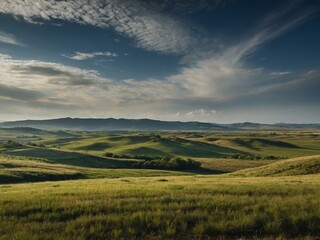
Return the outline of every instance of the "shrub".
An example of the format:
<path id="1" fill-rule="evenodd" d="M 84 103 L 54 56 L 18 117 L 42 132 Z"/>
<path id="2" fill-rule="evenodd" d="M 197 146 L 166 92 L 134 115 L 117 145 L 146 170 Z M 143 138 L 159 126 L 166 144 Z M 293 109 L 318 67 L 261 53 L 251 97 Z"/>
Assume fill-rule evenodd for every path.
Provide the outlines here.
<path id="1" fill-rule="evenodd" d="M 19 143 L 11 140 L 6 141 L 8 142 L 0 143 L 0 148 L 15 148 L 20 147 L 23 145 Z"/>
<path id="2" fill-rule="evenodd" d="M 190 159 L 185 159 L 178 157 L 171 158 L 165 157 L 164 158 L 156 160 L 142 161 L 136 162 L 132 164 L 133 168 L 155 169 L 174 170 L 182 170 L 193 169 L 197 169 L 201 167 L 201 163 L 193 160 L 189 158 Z"/>

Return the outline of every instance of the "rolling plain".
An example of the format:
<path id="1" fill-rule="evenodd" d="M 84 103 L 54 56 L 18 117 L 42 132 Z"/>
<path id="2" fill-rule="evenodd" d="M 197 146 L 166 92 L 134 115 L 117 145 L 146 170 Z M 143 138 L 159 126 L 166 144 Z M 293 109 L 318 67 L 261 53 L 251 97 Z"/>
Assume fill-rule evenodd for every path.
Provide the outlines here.
<path id="1" fill-rule="evenodd" d="M 0 136 L 0 239 L 178 239 L 317 239 L 320 234 L 320 132 L 315 130 L 279 130 L 217 131 L 213 132 L 189 131 L 136 132 L 116 131 L 53 131 L 30 128 L 1 128 Z"/>

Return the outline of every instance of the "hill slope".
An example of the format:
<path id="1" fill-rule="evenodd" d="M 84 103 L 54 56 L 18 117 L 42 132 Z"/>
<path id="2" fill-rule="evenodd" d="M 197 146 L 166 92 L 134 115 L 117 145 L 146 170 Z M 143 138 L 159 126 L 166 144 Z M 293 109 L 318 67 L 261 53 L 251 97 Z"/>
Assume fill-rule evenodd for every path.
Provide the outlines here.
<path id="1" fill-rule="evenodd" d="M 18 148 L 8 149 L 2 150 L 3 153 L 7 155 L 21 157 L 27 157 L 32 158 L 41 159 L 49 163 L 62 164 L 74 166 L 84 167 L 99 168 L 124 168 L 128 167 L 128 161 L 120 161 L 109 158 L 94 156 L 88 154 L 84 154 L 76 152 L 65 151 L 38 147 L 26 146 L 22 146 Z"/>
<path id="2" fill-rule="evenodd" d="M 6 159 L 0 156 L 0 184 L 7 183 L 28 182 L 62 180 L 66 180 L 83 178 L 83 175 L 78 171 L 67 166 L 58 164 L 50 164 L 38 161 L 24 160 Z"/>
<path id="3" fill-rule="evenodd" d="M 237 176 L 247 176 L 245 177 L 254 176 L 290 176 L 297 175 L 320 174 L 320 155 L 314 155 L 316 156 L 303 157 L 295 158 L 287 160 L 280 161 L 272 164 L 260 167 L 247 169 L 238 171 L 231 174 Z"/>
<path id="4" fill-rule="evenodd" d="M 149 134 L 144 134 L 134 135 L 129 135 L 102 137 L 96 137 L 83 139 L 76 141 L 67 142 L 59 145 L 63 149 L 73 151 L 84 151 L 93 154 L 102 154 L 105 152 L 111 152 L 115 154 L 140 155 L 163 156 L 177 156 L 175 155 L 186 157 L 219 157 L 243 152 L 229 148 L 217 146 L 216 145 L 173 137 L 156 137 Z"/>

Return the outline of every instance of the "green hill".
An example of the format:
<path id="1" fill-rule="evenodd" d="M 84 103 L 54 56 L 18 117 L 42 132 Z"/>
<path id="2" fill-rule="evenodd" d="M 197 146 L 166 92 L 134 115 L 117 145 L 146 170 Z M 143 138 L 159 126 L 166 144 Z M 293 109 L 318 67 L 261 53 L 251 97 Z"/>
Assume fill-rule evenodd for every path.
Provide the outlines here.
<path id="1" fill-rule="evenodd" d="M 101 168 L 123 168 L 128 167 L 128 161 L 124 161 L 116 160 L 109 158 L 94 156 L 87 154 L 77 152 L 65 151 L 54 149 L 44 148 L 40 147 L 26 146 L 24 145 L 18 148 L 2 150 L 4 154 L 13 156 L 26 157 L 40 159 L 44 160 L 49 163 L 55 163 L 76 166 L 82 167 Z"/>
<path id="2" fill-rule="evenodd" d="M 316 156 L 303 157 L 295 158 L 287 160 L 280 161 L 275 163 L 260 167 L 241 170 L 231 174 L 233 175 L 250 177 L 248 176 L 290 176 L 297 175 L 320 174 L 320 155 L 314 155 Z"/>
<path id="3" fill-rule="evenodd" d="M 44 162 L 44 161 L 31 158 L 0 155 L 0 189 L 2 184 L 29 182 L 56 181 L 60 180 L 83 179 L 111 178 L 134 177 L 144 177 L 165 176 L 169 176 L 192 175 L 193 173 L 175 171 L 143 169 L 118 169 L 96 168 L 81 167 L 68 165 Z"/>
<path id="4" fill-rule="evenodd" d="M 83 175 L 78 171 L 74 169 L 64 165 L 54 164 L 50 164 L 38 161 L 26 160 L 5 159 L 1 158 L 0 161 L 0 184 L 7 183 L 28 182 L 49 181 L 66 180 L 83 178 Z"/>
<path id="5" fill-rule="evenodd" d="M 310 135 L 304 134 L 300 134 L 298 137 L 298 134 L 294 134 L 290 135 L 285 133 L 272 136 L 261 133 L 259 137 L 243 136 L 239 135 L 235 137 L 233 136 L 209 137 L 203 139 L 208 142 L 216 145 L 222 147 L 228 148 L 253 154 L 264 155 L 272 155 L 287 158 L 291 158 L 303 156 L 311 156 L 319 153 L 320 150 L 319 145 L 318 134 L 314 137 Z"/>
<path id="6" fill-rule="evenodd" d="M 65 142 L 61 144 L 53 142 L 49 142 L 52 144 L 56 144 L 63 149 L 74 151 L 81 151 L 99 155 L 105 152 L 110 152 L 115 154 L 138 155 L 165 156 L 177 156 L 175 155 L 186 157 L 219 157 L 238 153 L 242 153 L 241 151 L 229 148 L 207 143 L 174 137 L 166 136 L 162 137 L 149 134 L 133 134 L 129 135 L 125 135 L 105 137 L 100 137 L 88 138 L 75 141 Z"/>

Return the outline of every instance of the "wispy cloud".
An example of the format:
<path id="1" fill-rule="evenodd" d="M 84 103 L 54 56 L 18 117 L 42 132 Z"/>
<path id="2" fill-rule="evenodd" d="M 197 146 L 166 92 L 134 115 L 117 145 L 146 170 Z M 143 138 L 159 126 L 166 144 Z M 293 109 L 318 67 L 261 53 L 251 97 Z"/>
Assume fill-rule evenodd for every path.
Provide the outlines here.
<path id="1" fill-rule="evenodd" d="M 0 99 L 14 99 L 18 100 L 27 101 L 39 99 L 39 98 L 44 97 L 43 93 L 29 89 L 26 89 L 8 85 L 0 83 Z"/>
<path id="2" fill-rule="evenodd" d="M 71 59 L 80 61 L 83 60 L 92 59 L 99 56 L 110 57 L 118 57 L 118 54 L 109 52 L 97 52 L 87 53 L 79 52 L 75 52 L 75 54 L 68 56 L 70 55 L 61 55 L 63 56 Z"/>
<path id="3" fill-rule="evenodd" d="M 293 72 L 289 71 L 283 71 L 279 72 L 271 72 L 270 75 L 271 76 L 277 77 L 281 76 L 285 76 L 290 74 Z"/>
<path id="4" fill-rule="evenodd" d="M 225 98 L 237 95 L 248 94 L 252 92 L 259 91 L 266 85 L 274 83 L 268 79 L 275 76 L 270 71 L 259 68 L 253 68 L 248 66 L 247 61 L 248 57 L 256 52 L 257 49 L 269 41 L 278 37 L 306 21 L 310 16 L 319 11 L 319 8 L 309 8 L 305 9 L 300 5 L 302 1 L 298 1 L 273 12 L 264 18 L 251 33 L 248 37 L 233 45 L 226 47 L 221 51 L 206 59 L 198 61 L 191 66 L 183 68 L 180 73 L 169 77 L 169 81 L 182 84 L 184 88 L 189 92 L 189 96 L 200 97 L 206 97 Z"/>
<path id="5" fill-rule="evenodd" d="M 68 115 L 82 117 L 132 117 L 141 118 L 141 114 L 147 112 L 149 117 L 167 119 L 176 119 L 210 121 L 239 121 L 248 119 L 248 109 L 255 109 L 255 113 L 265 117 L 262 106 L 272 105 L 287 108 L 301 104 L 300 112 L 306 111 L 304 103 L 309 105 L 312 112 L 317 108 L 320 100 L 318 95 L 320 73 L 317 69 L 310 71 L 298 78 L 282 83 L 266 85 L 258 91 L 241 92 L 237 94 L 228 94 L 227 90 L 221 94 L 207 95 L 206 97 L 195 94 L 191 94 L 189 89 L 184 88 L 184 84 L 166 80 L 149 79 L 142 81 L 130 79 L 118 81 L 102 77 L 98 72 L 54 63 L 31 60 L 20 60 L 14 59 L 7 55 L 0 55 L 0 103 L 1 109 L 8 109 L 4 112 L 9 116 L 15 116 L 16 112 L 28 112 L 34 116 L 40 116 L 55 117 Z M 274 111 L 278 113 L 280 110 L 273 107 Z M 176 114 L 178 108 L 180 113 Z"/>
<path id="6" fill-rule="evenodd" d="M 211 116 L 216 114 L 216 111 L 211 109 L 211 110 L 206 109 L 202 108 L 198 109 L 197 109 L 186 113 L 185 115 L 189 118 L 196 118 L 196 119 L 200 117 L 202 118 L 203 117 L 211 117 Z"/>
<path id="7" fill-rule="evenodd" d="M 138 102 L 151 101 L 156 101 L 160 99 L 167 98 L 174 94 L 176 88 L 169 83 L 154 79 L 139 81 L 131 79 L 120 81 L 115 81 L 101 76 L 98 72 L 91 70 L 87 70 L 55 63 L 46 62 L 31 60 L 16 60 L 7 55 L 0 55 L 0 88 L 9 87 L 13 87 L 17 90 L 22 89 L 25 91 L 45 93 L 41 99 L 37 97 L 37 101 L 44 102 L 58 102 L 73 105 L 78 105 L 96 112 L 98 108 L 105 108 L 108 101 L 110 107 L 121 104 L 134 104 Z M 11 94 L 11 99 L 22 100 L 13 94 Z M 4 94 L 5 90 L 0 93 Z M 9 97 L 7 95 L 2 97 Z"/>
<path id="8" fill-rule="evenodd" d="M 9 44 L 20 46 L 24 46 L 24 44 L 23 44 L 19 41 L 18 41 L 14 35 L 10 34 L 0 31 L 0 42 L 4 43 Z"/>
<path id="9" fill-rule="evenodd" d="M 119 33 L 135 40 L 137 46 L 147 50 L 156 51 L 164 53 L 182 53 L 188 50 L 195 40 L 186 26 L 175 18 L 162 12 L 159 12 L 153 9 L 147 4 L 141 1 L 129 0 L 110 0 L 106 1 L 102 0 L 90 1 L 85 0 L 71 1 L 54 1 L 32 0 L 1 0 L 0 13 L 10 14 L 18 18 L 21 18 L 31 23 L 39 22 L 39 20 L 48 21 L 53 19 L 58 20 L 74 22 L 81 24 L 96 26 L 102 28 L 112 28 Z"/>

